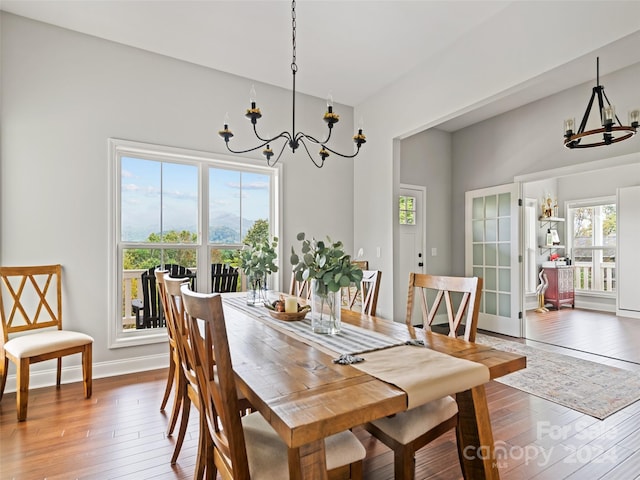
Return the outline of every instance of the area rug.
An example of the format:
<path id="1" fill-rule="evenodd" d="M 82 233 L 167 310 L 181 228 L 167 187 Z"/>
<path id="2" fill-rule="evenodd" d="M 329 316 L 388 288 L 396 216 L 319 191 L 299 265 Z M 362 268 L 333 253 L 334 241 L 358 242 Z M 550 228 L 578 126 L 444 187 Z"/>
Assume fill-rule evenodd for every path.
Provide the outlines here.
<path id="1" fill-rule="evenodd" d="M 475 342 L 489 345 L 500 350 L 526 355 L 527 359 L 527 368 L 496 379 L 499 382 L 586 414 L 601 420 L 635 402 L 640 399 L 640 375 L 634 372 L 549 351 L 516 342 L 490 336 L 478 334 Z"/>

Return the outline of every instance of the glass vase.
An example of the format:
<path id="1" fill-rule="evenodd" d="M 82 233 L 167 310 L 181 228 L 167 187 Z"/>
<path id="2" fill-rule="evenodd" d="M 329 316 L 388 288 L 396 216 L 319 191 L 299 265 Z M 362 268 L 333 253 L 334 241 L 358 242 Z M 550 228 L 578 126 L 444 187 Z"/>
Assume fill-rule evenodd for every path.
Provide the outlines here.
<path id="1" fill-rule="evenodd" d="M 266 278 L 262 277 L 250 277 L 247 281 L 247 288 L 246 301 L 247 305 L 262 305 L 268 301 L 266 285 Z"/>
<path id="2" fill-rule="evenodd" d="M 339 289 L 337 292 L 331 292 L 324 283 L 312 278 L 311 285 L 311 315 L 312 329 L 314 333 L 329 334 L 336 334 L 340 332 L 341 328 L 341 293 Z"/>

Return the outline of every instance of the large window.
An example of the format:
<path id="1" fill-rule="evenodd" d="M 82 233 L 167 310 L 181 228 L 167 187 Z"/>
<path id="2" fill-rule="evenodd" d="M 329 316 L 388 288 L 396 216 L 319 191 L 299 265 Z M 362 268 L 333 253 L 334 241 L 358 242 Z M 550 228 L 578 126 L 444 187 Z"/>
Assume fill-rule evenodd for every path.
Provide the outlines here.
<path id="1" fill-rule="evenodd" d="M 614 197 L 601 198 L 568 203 L 568 218 L 569 236 L 572 261 L 575 269 L 575 288 L 585 293 L 596 293 L 606 295 L 614 295 L 616 287 L 616 206 Z"/>
<path id="2" fill-rule="evenodd" d="M 113 216 L 112 225 L 114 280 L 111 337 L 111 346 L 117 346 L 164 341 L 166 334 L 163 315 L 158 305 L 152 306 L 154 281 L 149 278 L 156 267 L 163 266 L 189 278 L 197 291 L 210 292 L 212 264 L 219 263 L 237 266 L 236 253 L 242 246 L 247 235 L 277 235 L 277 195 L 278 169 L 211 156 L 202 153 L 111 139 Z"/>

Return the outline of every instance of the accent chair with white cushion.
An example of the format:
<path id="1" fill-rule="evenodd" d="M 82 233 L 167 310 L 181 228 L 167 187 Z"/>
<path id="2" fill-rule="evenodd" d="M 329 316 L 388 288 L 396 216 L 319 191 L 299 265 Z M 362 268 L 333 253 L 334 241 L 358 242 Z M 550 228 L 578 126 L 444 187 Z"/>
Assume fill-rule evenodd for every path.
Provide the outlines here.
<path id="1" fill-rule="evenodd" d="M 92 350 L 93 338 L 87 334 L 63 329 L 62 320 L 62 266 L 58 265 L 12 267 L 0 266 L 0 310 L 2 329 L 0 340 L 0 401 L 4 392 L 10 359 L 16 366 L 17 415 L 18 421 L 25 421 L 27 414 L 30 364 L 57 358 L 57 369 L 56 386 L 60 388 L 61 380 L 62 357 L 78 353 L 82 354 L 83 383 L 85 397 L 90 398 L 92 394 Z"/>

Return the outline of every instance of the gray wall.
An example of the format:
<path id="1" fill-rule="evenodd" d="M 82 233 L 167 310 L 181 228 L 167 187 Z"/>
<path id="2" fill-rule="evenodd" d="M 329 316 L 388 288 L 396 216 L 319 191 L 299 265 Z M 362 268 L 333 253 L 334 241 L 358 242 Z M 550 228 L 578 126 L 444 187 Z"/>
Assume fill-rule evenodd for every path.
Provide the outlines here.
<path id="1" fill-rule="evenodd" d="M 566 201 L 615 194 L 616 187 L 640 184 L 640 154 L 637 165 L 628 165 L 585 173 L 564 174 L 560 168 L 570 166 L 575 170 L 597 168 L 598 161 L 640 153 L 640 137 L 606 147 L 570 151 L 563 146 L 562 123 L 565 117 L 575 116 L 578 122 L 586 107 L 594 82 L 590 82 L 492 118 L 451 134 L 431 129 L 401 140 L 400 182 L 425 184 L 428 196 L 428 214 L 427 252 L 431 247 L 430 242 L 445 243 L 448 247 L 446 256 L 441 256 L 433 267 L 440 273 L 464 275 L 464 193 L 469 190 L 499 185 L 513 182 L 515 177 L 542 172 L 543 180 L 527 182 L 523 185 L 524 196 L 540 200 L 546 191 L 557 192 L 561 213 Z M 626 121 L 628 110 L 640 107 L 640 96 L 636 85 L 640 77 L 640 63 L 630 67 L 601 78 L 612 103 L 616 104 L 621 121 Z M 394 296 L 395 310 L 402 309 L 398 302 L 407 301 L 401 296 Z M 578 297 L 579 304 L 592 307 L 598 305 Z M 427 255 L 427 267 L 433 258 Z M 604 302 L 602 308 L 612 308 Z M 400 285 L 400 279 L 395 279 L 396 285 Z"/>
<path id="2" fill-rule="evenodd" d="M 0 262 L 5 265 L 62 263 L 64 270 L 63 301 L 66 326 L 94 335 L 94 372 L 97 377 L 144 363 L 130 360 L 158 355 L 159 365 L 168 360 L 164 343 L 111 350 L 107 349 L 107 324 L 116 320 L 107 318 L 107 254 L 110 248 L 106 232 L 109 224 L 107 139 L 111 137 L 224 154 L 224 144 L 217 134 L 226 112 L 230 112 L 237 147 L 254 145 L 248 122 L 243 115 L 251 85 L 255 82 L 265 132 L 274 132 L 291 127 L 291 95 L 289 91 L 5 13 L 1 15 L 1 64 L 2 106 L 0 184 Z M 280 263 L 285 273 L 284 284 L 288 285 L 290 245 L 298 231 L 306 231 L 308 235 L 342 240 L 349 250 L 353 244 L 353 161 L 330 157 L 320 171 L 300 152 L 283 156 L 283 178 L 282 257 Z M 296 122 L 299 129 L 319 136 L 324 130 L 325 99 L 298 95 Z M 334 130 L 336 150 L 350 152 L 353 148 L 353 110 L 336 104 L 341 120 Z M 52 368 L 49 362 L 35 366 L 34 370 Z M 79 359 L 69 359 L 65 365 L 79 364 Z M 252 158 L 262 158 L 258 151 Z"/>
<path id="3" fill-rule="evenodd" d="M 450 210 L 452 190 L 452 171 L 451 167 L 452 141 L 451 134 L 436 129 L 432 129 L 410 137 L 401 142 L 400 183 L 426 187 L 426 230 L 424 260 L 426 273 L 435 274 L 449 274 L 452 260 L 451 241 L 451 217 Z M 401 288 L 406 279 L 396 277 L 394 284 L 400 286 L 394 289 L 394 317 L 403 319 L 406 309 L 406 288 Z M 430 256 L 431 248 L 437 248 L 437 256 Z"/>
<path id="4" fill-rule="evenodd" d="M 562 92 L 453 133 L 453 189 L 452 228 L 453 256 L 452 271 L 456 274 L 464 274 L 464 193 L 469 190 L 514 182 L 515 176 L 555 170 L 567 166 L 578 166 L 609 158 L 619 157 L 640 152 L 640 137 L 609 146 L 589 149 L 569 150 L 563 146 L 563 119 L 575 116 L 578 122 L 583 113 L 595 82 L 595 81 Z M 627 110 L 640 107 L 640 95 L 637 85 L 640 78 L 640 63 L 600 78 L 601 85 L 605 85 L 610 101 L 617 106 L 620 118 L 626 122 Z M 585 179 L 584 189 L 588 191 L 592 187 L 597 190 L 598 176 Z"/>

